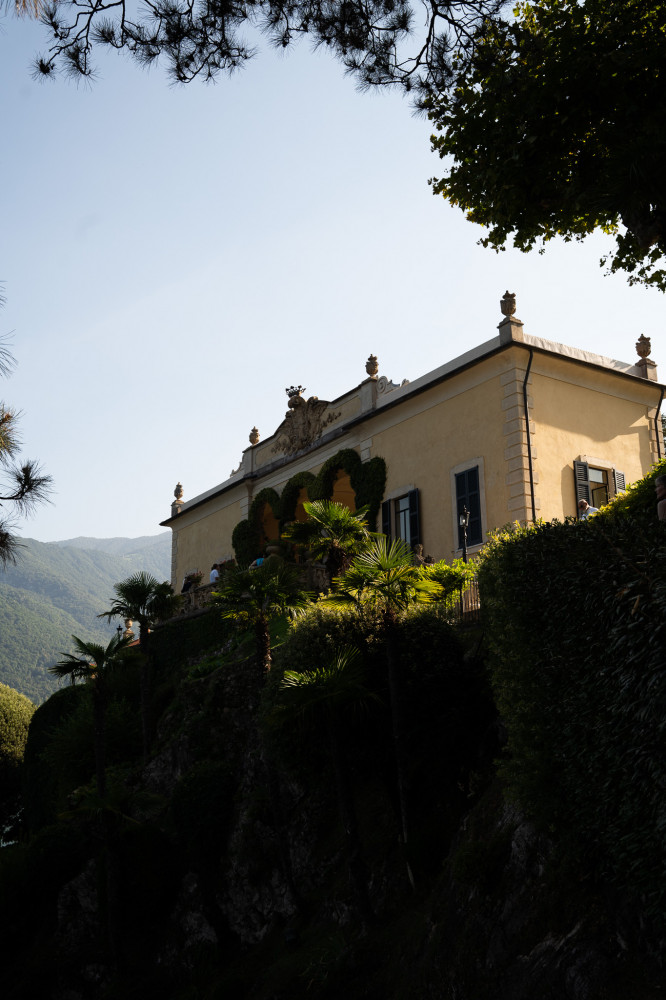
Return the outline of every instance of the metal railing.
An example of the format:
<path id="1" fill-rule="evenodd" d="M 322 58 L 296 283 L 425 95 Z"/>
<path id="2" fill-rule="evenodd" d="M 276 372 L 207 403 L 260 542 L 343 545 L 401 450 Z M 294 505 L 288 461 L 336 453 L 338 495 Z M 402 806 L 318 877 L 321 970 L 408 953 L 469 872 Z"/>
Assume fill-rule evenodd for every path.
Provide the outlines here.
<path id="1" fill-rule="evenodd" d="M 462 589 L 456 607 L 456 612 L 461 622 L 468 623 L 479 621 L 481 616 L 481 604 L 478 584 L 477 580 L 473 580 Z"/>

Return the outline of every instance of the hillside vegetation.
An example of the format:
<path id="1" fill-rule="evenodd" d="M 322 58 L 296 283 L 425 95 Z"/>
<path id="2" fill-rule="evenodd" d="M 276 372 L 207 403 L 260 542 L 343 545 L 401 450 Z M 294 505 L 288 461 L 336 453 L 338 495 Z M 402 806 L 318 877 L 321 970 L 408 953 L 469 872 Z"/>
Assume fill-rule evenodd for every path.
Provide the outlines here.
<path id="1" fill-rule="evenodd" d="M 666 525 L 657 522 L 651 475 L 591 521 L 508 528 L 489 546 L 480 567 L 482 625 L 464 623 L 407 560 L 393 559 L 383 541 L 353 560 L 330 594 L 289 624 L 284 613 L 266 619 L 267 593 L 288 576 L 281 560 L 220 583 L 220 608 L 156 627 L 149 637 L 151 740 L 146 753 L 140 722 L 142 684 L 137 659 L 122 658 L 86 684 L 64 687 L 37 709 L 30 724 L 24 762 L 24 824 L 22 841 L 0 852 L 0 915 L 4 920 L 3 988 L 9 1000 L 33 996 L 87 1000 L 158 996 L 165 1000 L 584 1000 L 659 1000 L 663 993 L 666 946 L 666 887 L 663 741 L 666 712 L 663 648 Z M 94 776 L 103 759 L 106 792 Z M 96 722 L 103 701 L 105 732 Z"/>
<path id="2" fill-rule="evenodd" d="M 0 570 L 0 681 L 24 694 L 37 704 L 56 689 L 57 681 L 47 673 L 47 667 L 70 647 L 72 633 L 90 641 L 107 642 L 115 627 L 97 618 L 98 613 L 107 609 L 113 594 L 113 584 L 139 570 L 145 570 L 160 579 L 168 579 L 170 571 L 170 533 L 163 533 L 155 538 L 121 539 L 73 539 L 66 542 L 43 543 L 23 538 L 17 565 Z"/>

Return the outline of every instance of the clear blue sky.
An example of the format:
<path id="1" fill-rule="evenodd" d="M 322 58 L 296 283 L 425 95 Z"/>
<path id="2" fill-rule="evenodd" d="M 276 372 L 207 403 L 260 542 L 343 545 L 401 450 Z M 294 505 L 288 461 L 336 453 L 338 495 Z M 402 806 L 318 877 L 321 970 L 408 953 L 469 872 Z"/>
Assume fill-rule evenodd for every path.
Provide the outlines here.
<path id="1" fill-rule="evenodd" d="M 507 288 L 517 293 L 518 311 L 527 332 L 632 362 L 638 334 L 650 335 L 661 378 L 666 379 L 665 297 L 656 291 L 629 287 L 623 277 L 604 277 L 598 262 L 607 241 L 599 236 L 580 244 L 551 245 L 545 254 L 494 253 L 476 246 L 482 232 L 431 194 L 426 180 L 438 173 L 439 159 L 429 151 L 430 128 L 398 93 L 360 94 L 336 62 L 302 44 L 285 57 L 265 49 L 245 71 L 214 86 L 171 87 L 160 67 L 142 72 L 121 55 L 105 55 L 93 86 L 32 81 L 29 62 L 47 44 L 41 26 L 9 15 L 0 20 L 0 71 L 2 96 L 0 275 L 7 298 L 0 330 L 11 332 L 19 369 L 1 388 L 3 398 L 23 410 L 24 455 L 39 458 L 56 481 L 54 503 L 23 524 L 22 534 L 45 541 L 72 537 L 154 534 L 168 513 L 175 483 L 182 481 L 187 499 L 223 481 L 238 464 L 253 424 L 267 437 L 286 413 L 285 386 L 299 383 L 323 399 L 334 398 L 362 380 L 367 355 L 378 354 L 381 373 L 396 381 L 415 378 L 496 334 L 500 297 Z"/>

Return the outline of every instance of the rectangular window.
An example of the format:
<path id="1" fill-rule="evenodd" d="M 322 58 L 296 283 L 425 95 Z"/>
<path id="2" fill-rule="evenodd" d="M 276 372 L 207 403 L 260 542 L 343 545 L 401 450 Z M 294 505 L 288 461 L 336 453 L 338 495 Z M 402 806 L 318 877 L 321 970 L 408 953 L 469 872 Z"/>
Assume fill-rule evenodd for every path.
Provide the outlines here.
<path id="1" fill-rule="evenodd" d="M 599 508 L 607 503 L 616 495 L 626 489 L 625 474 L 608 464 L 598 461 L 606 467 L 596 467 L 585 461 L 574 461 L 574 482 L 577 510 L 580 499 L 586 500 L 592 507 Z"/>
<path id="2" fill-rule="evenodd" d="M 394 501 L 396 536 L 409 544 L 411 539 L 410 524 L 409 494 Z"/>
<path id="3" fill-rule="evenodd" d="M 383 502 L 382 507 L 382 532 L 391 538 L 401 539 L 412 548 L 421 541 L 420 532 L 420 518 L 419 489 L 414 489 L 403 495 Z"/>
<path id="4" fill-rule="evenodd" d="M 605 470 L 589 468 L 589 474 L 590 492 L 592 498 L 591 505 L 598 508 L 608 503 L 609 497 L 608 472 Z"/>
<path id="5" fill-rule="evenodd" d="M 479 467 L 475 466 L 455 474 L 456 504 L 458 523 L 458 548 L 463 548 L 463 530 L 458 521 L 465 507 L 470 514 L 467 530 L 467 546 L 479 544 L 483 541 L 481 515 L 481 503 L 479 473 Z"/>

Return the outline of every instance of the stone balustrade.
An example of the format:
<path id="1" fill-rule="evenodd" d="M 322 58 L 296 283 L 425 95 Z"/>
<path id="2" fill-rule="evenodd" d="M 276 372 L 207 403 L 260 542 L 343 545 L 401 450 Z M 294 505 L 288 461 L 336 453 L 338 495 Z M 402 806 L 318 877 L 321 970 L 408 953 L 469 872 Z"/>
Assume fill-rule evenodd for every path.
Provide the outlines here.
<path id="1" fill-rule="evenodd" d="M 218 590 L 219 583 L 204 583 L 180 595 L 181 599 L 179 608 L 172 620 L 203 612 L 212 604 L 212 594 Z M 325 592 L 329 586 L 329 578 L 325 567 L 321 564 L 308 563 L 302 566 L 302 575 L 301 584 L 304 590 L 319 593 Z"/>

